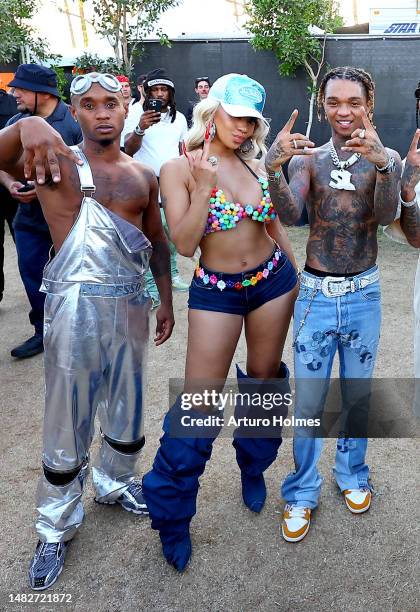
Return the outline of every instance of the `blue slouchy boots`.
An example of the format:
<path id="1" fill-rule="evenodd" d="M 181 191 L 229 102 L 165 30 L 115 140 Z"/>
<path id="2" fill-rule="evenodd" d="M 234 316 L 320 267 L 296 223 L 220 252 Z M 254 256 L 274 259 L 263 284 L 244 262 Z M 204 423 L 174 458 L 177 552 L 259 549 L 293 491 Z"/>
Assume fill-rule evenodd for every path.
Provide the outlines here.
<path id="1" fill-rule="evenodd" d="M 282 441 L 281 433 L 282 429 L 281 424 L 268 427 L 248 426 L 241 424 L 234 432 L 233 445 L 236 451 L 237 462 L 241 471 L 242 494 L 245 505 L 252 511 L 258 513 L 262 510 L 266 497 L 266 487 L 263 473 L 275 460 Z M 285 363 L 281 362 L 278 378 L 268 380 L 254 379 L 248 376 L 237 366 L 237 376 L 239 393 L 255 397 L 258 393 L 261 397 L 267 394 L 279 394 L 283 396 L 290 393 L 289 371 Z M 257 406 L 251 404 L 245 400 L 235 406 L 235 420 L 246 418 L 250 421 L 257 418 L 262 418 L 287 417 L 287 405 L 274 406 L 269 410 L 265 410 L 261 405 Z"/>
<path id="2" fill-rule="evenodd" d="M 180 418 L 186 415 L 203 419 L 207 414 L 190 410 L 186 412 L 181 409 L 179 398 L 165 417 L 163 427 L 164 433 L 151 470 L 143 477 L 143 492 L 149 511 L 152 529 L 158 530 L 165 559 L 179 571 L 183 571 L 187 565 L 191 555 L 191 543 L 189 527 L 192 518 L 196 512 L 196 502 L 199 486 L 199 480 L 211 455 L 213 443 L 222 427 L 198 426 L 188 427 L 188 431 L 180 425 Z M 180 437 L 186 434 L 190 437 Z"/>

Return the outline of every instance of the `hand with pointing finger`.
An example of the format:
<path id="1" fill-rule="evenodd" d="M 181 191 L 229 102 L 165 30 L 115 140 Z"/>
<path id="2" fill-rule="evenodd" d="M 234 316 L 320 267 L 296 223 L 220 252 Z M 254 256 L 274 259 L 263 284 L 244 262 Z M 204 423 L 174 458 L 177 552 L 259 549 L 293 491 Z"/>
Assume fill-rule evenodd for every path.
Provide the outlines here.
<path id="1" fill-rule="evenodd" d="M 389 155 L 382 144 L 374 127 L 367 116 L 366 110 L 362 107 L 360 117 L 364 128 L 358 128 L 351 134 L 351 138 L 345 142 L 345 146 L 341 147 L 343 151 L 347 151 L 355 153 L 359 153 L 369 161 L 380 168 L 384 167 L 389 162 Z"/>
<path id="2" fill-rule="evenodd" d="M 416 196 L 415 188 L 420 179 L 420 150 L 419 152 L 420 129 L 417 129 L 412 140 L 406 159 L 404 170 L 401 181 L 401 197 L 406 202 L 412 201 Z"/>
<path id="3" fill-rule="evenodd" d="M 298 133 L 291 133 L 299 112 L 296 108 L 292 113 L 289 119 L 283 128 L 278 134 L 275 140 L 269 150 L 266 157 L 265 164 L 267 171 L 272 172 L 278 171 L 285 162 L 295 155 L 306 155 L 311 154 L 314 143 L 308 139 L 305 135 Z"/>
<path id="4" fill-rule="evenodd" d="M 60 155 L 69 159 L 73 162 L 79 165 L 83 163 L 76 154 L 64 142 L 59 133 L 50 126 L 44 119 L 37 117 L 29 117 L 19 121 L 20 135 L 21 142 L 24 154 L 24 174 L 27 179 L 31 178 L 34 168 L 37 183 L 41 185 L 45 183 L 46 176 L 51 175 L 53 182 L 58 183 L 61 179 L 60 169 L 57 156 Z"/>
<path id="5" fill-rule="evenodd" d="M 197 187 L 202 187 L 211 191 L 217 184 L 217 158 L 210 156 L 210 132 L 208 127 L 206 131 L 204 143 L 202 151 L 199 150 L 193 153 L 194 155 L 187 153 L 185 146 L 183 144 L 183 152 L 188 161 L 191 173 L 196 183 Z"/>

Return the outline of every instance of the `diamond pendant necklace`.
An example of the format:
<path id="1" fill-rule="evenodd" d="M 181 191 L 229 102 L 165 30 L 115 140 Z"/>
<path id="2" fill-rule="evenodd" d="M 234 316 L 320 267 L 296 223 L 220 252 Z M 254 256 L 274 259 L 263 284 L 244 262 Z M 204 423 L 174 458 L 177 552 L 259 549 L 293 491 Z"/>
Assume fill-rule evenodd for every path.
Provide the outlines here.
<path id="1" fill-rule="evenodd" d="M 332 170 L 330 175 L 332 180 L 330 181 L 329 186 L 335 189 L 342 190 L 355 191 L 355 186 L 351 182 L 351 178 L 352 174 L 346 170 L 349 167 L 355 163 L 360 159 L 361 155 L 360 153 L 355 153 L 348 159 L 340 162 L 331 137 L 329 144 L 330 155 L 334 165 L 339 169 L 337 170 Z"/>

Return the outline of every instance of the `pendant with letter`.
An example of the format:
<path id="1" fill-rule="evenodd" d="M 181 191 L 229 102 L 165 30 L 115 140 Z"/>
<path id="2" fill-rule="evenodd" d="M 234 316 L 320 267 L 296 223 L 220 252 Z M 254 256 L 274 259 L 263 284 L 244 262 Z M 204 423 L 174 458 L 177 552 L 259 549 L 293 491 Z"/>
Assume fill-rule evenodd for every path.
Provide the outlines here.
<path id="1" fill-rule="evenodd" d="M 342 169 L 333 169 L 330 175 L 332 180 L 330 181 L 329 186 L 333 188 L 338 190 L 342 190 L 355 191 L 356 187 L 351 182 L 351 178 L 352 174 L 346 170 Z"/>

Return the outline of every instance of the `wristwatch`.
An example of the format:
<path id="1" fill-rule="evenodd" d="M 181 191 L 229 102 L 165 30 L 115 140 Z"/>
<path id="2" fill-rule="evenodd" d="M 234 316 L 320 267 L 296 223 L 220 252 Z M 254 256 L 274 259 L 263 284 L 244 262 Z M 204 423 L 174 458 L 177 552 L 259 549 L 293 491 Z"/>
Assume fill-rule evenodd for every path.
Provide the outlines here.
<path id="1" fill-rule="evenodd" d="M 139 136 L 144 136 L 145 132 L 146 131 L 142 129 L 137 125 L 134 129 L 135 134 Z"/>
<path id="2" fill-rule="evenodd" d="M 387 164 L 381 168 L 376 165 L 375 164 L 376 171 L 382 174 L 389 174 L 395 171 L 396 165 L 394 157 L 390 155 L 389 155 Z"/>

